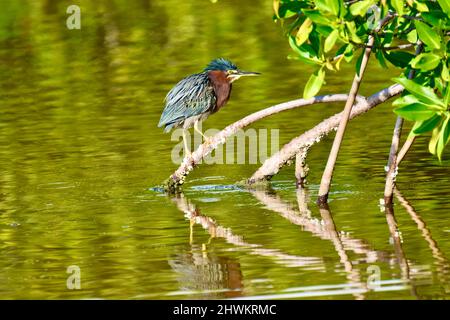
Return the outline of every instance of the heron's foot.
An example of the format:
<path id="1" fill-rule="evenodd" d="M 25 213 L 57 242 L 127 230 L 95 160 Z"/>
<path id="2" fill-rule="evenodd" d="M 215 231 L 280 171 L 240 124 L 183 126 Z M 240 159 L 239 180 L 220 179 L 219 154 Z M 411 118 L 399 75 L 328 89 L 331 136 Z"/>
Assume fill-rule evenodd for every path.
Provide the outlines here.
<path id="1" fill-rule="evenodd" d="M 184 153 L 184 157 L 187 158 L 192 156 L 192 152 L 188 150 L 185 150 Z"/>

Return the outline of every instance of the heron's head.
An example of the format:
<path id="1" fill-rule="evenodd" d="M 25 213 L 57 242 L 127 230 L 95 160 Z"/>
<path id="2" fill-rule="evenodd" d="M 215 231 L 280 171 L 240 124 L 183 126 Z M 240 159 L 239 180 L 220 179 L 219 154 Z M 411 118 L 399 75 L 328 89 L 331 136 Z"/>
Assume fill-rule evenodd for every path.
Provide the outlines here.
<path id="1" fill-rule="evenodd" d="M 203 71 L 221 71 L 225 73 L 227 78 L 230 83 L 238 79 L 243 76 L 256 76 L 261 74 L 257 72 L 244 71 L 239 69 L 235 65 L 230 61 L 226 59 L 222 58 L 218 58 L 211 61 L 208 65 Z"/>

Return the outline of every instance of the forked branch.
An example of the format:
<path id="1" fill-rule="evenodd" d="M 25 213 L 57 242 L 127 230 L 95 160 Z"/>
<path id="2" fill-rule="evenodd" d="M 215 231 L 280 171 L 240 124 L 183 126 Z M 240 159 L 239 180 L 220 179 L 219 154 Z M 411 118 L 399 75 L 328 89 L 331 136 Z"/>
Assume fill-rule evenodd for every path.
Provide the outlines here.
<path id="1" fill-rule="evenodd" d="M 347 100 L 348 94 L 334 94 L 315 97 L 308 99 L 299 99 L 273 106 L 254 113 L 228 126 L 212 137 L 210 139 L 209 143 L 205 143 L 199 146 L 190 156 L 185 158 L 179 167 L 164 183 L 165 190 L 169 192 L 175 192 L 184 182 L 187 175 L 199 164 L 201 160 L 215 149 L 226 141 L 226 139 L 234 134 L 239 130 L 255 122 L 264 118 L 280 112 L 318 103 L 323 103 L 342 102 Z M 303 147 L 307 151 L 314 143 L 318 142 L 331 131 L 335 130 L 340 120 L 341 112 L 323 121 L 313 128 L 285 145 L 282 149 L 266 160 L 262 166 L 246 181 L 250 184 L 253 184 L 269 180 L 275 174 L 294 157 Z M 351 113 L 350 119 L 366 112 L 377 105 L 402 92 L 404 88 L 400 85 L 396 84 L 378 92 L 366 99 L 360 96 L 356 98 L 356 104 Z"/>
<path id="2" fill-rule="evenodd" d="M 209 143 L 202 144 L 189 156 L 184 158 L 183 161 L 179 167 L 164 183 L 164 188 L 169 192 L 174 192 L 183 184 L 187 175 L 199 164 L 201 160 L 219 146 L 225 142 L 227 138 L 233 135 L 245 127 L 257 121 L 280 112 L 289 110 L 304 106 L 320 103 L 342 102 L 347 100 L 348 96 L 347 94 L 333 94 L 320 96 L 307 99 L 299 99 L 279 104 L 262 110 L 249 115 L 238 121 L 228 126 L 212 137 L 210 139 Z M 357 101 L 365 101 L 364 97 L 357 97 Z"/>
<path id="3" fill-rule="evenodd" d="M 310 130 L 295 138 L 285 145 L 276 153 L 266 160 L 262 166 L 247 180 L 248 184 L 253 184 L 269 180 L 278 173 L 280 169 L 284 166 L 300 152 L 305 152 L 313 145 L 338 127 L 343 112 L 341 112 L 323 121 Z M 359 99 L 355 106 L 353 107 L 350 116 L 350 120 L 368 111 L 374 107 L 399 94 L 404 90 L 403 86 L 395 84 L 378 92 L 366 99 Z"/>

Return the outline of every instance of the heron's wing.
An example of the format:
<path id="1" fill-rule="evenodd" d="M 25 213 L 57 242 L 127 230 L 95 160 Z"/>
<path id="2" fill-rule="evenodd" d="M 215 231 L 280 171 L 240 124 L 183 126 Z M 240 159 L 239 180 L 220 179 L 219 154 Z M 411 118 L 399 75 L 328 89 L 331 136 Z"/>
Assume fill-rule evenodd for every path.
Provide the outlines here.
<path id="1" fill-rule="evenodd" d="M 182 80 L 170 90 L 165 99 L 165 106 L 159 122 L 158 127 L 173 124 L 193 116 L 199 115 L 213 109 L 216 103 L 216 99 L 213 87 L 206 73 L 190 75 Z"/>

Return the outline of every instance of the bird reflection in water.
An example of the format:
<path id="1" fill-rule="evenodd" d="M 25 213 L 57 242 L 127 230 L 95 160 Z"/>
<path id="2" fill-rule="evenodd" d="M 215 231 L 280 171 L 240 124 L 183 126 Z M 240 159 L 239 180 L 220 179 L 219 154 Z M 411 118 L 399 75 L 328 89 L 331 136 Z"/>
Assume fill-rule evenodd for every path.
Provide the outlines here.
<path id="1" fill-rule="evenodd" d="M 218 224 L 214 219 L 202 214 L 197 206 L 193 204 L 181 193 L 172 198 L 179 210 L 183 212 L 185 216 L 190 222 L 190 231 L 189 242 L 190 248 L 189 253 L 180 254 L 181 259 L 172 259 L 170 264 L 174 270 L 181 274 L 180 281 L 182 290 L 195 290 L 192 288 L 200 288 L 201 291 L 208 290 L 213 290 L 217 293 L 219 286 L 223 289 L 223 296 L 228 297 L 239 296 L 243 294 L 243 281 L 239 263 L 229 259 L 220 260 L 209 248 L 209 244 L 213 239 L 218 238 L 224 239 L 227 243 L 233 245 L 235 248 L 244 250 L 249 254 L 273 259 L 274 262 L 287 267 L 299 267 L 308 270 L 313 270 L 325 272 L 325 267 L 323 259 L 318 257 L 302 256 L 287 254 L 278 249 L 264 248 L 261 244 L 257 244 L 246 242 L 242 236 L 234 234 L 230 228 L 226 228 Z M 219 263 L 220 267 L 211 268 L 207 267 L 208 272 L 214 271 L 221 274 L 213 277 L 209 276 L 199 276 L 194 277 L 190 274 L 199 266 L 204 266 L 215 261 L 226 261 L 226 263 Z M 195 224 L 199 225 L 209 233 L 210 237 L 207 243 L 203 243 L 200 247 L 194 244 L 194 236 L 193 227 Z M 194 251 L 202 253 L 194 257 Z M 211 283 L 211 279 L 221 279 L 218 281 Z M 230 261 L 233 261 L 234 265 L 230 267 Z M 196 283 L 194 285 L 192 279 L 195 279 Z M 188 259 L 182 258 L 188 256 Z"/>
<path id="2" fill-rule="evenodd" d="M 210 233 L 210 238 L 207 243 L 203 243 L 200 245 L 194 243 L 194 231 L 195 217 L 201 216 L 199 209 L 185 198 L 183 194 L 178 194 L 173 199 L 180 211 L 184 212 L 190 221 L 189 249 L 181 251 L 169 260 L 169 264 L 178 275 L 178 280 L 180 284 L 180 293 L 191 294 L 198 294 L 205 298 L 212 297 L 216 297 L 218 293 L 223 294 L 223 297 L 228 298 L 241 295 L 243 285 L 240 264 L 237 260 L 217 254 L 214 250 L 209 250 L 208 245 L 215 236 L 215 231 Z"/>

